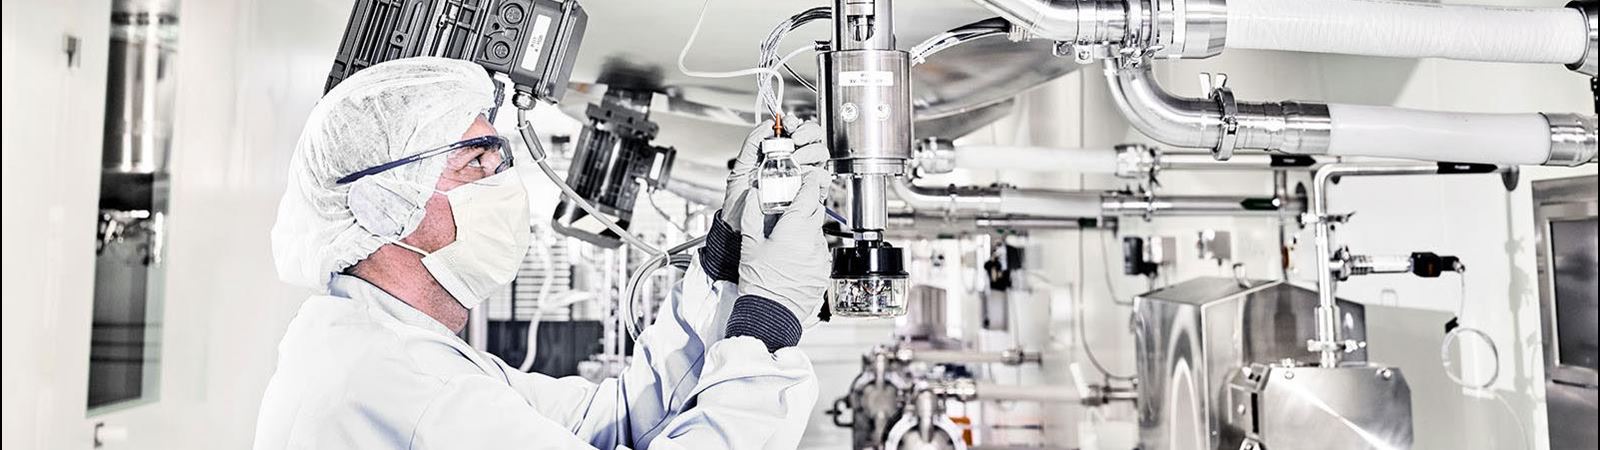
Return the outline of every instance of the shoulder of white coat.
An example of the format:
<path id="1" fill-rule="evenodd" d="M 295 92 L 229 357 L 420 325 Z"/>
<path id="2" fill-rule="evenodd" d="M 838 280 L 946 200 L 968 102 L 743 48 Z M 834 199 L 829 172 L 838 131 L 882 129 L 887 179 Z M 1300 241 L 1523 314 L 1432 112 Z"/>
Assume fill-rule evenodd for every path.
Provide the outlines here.
<path id="1" fill-rule="evenodd" d="M 494 366 L 455 336 L 405 323 L 395 318 L 376 305 L 372 305 L 363 300 L 331 296 L 317 296 L 307 300 L 293 321 L 280 349 L 323 354 L 327 362 L 344 360 L 352 372 L 369 372 L 372 377 L 424 377 L 442 385 L 450 377 L 462 375 L 489 375 Z"/>

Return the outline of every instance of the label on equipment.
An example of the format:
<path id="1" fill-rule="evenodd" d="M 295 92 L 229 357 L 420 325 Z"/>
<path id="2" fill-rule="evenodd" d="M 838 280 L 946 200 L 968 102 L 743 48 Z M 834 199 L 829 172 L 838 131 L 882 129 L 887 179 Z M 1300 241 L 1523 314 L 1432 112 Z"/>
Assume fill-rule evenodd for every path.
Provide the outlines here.
<path id="1" fill-rule="evenodd" d="M 838 82 L 841 86 L 893 86 L 895 83 L 893 72 L 887 71 L 843 71 L 839 73 Z"/>
<path id="2" fill-rule="evenodd" d="M 784 177 L 761 178 L 758 193 L 761 203 L 778 203 L 792 201 L 796 198 L 801 186 L 802 178 L 798 176 L 788 176 Z"/>
<path id="3" fill-rule="evenodd" d="M 541 60 L 542 50 L 553 20 L 549 15 L 536 15 L 533 25 L 529 31 L 531 35 L 528 40 L 520 66 L 523 70 L 536 71 Z"/>

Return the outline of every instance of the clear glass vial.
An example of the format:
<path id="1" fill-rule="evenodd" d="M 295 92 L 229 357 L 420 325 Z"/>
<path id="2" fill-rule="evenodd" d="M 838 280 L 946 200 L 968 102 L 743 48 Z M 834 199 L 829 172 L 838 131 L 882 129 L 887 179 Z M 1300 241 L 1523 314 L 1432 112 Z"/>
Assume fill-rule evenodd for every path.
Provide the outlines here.
<path id="1" fill-rule="evenodd" d="M 802 180 L 802 175 L 799 167 L 792 158 L 794 144 L 791 139 L 779 137 L 764 139 L 761 144 L 763 159 L 757 173 L 759 200 L 761 211 L 766 214 L 780 214 L 788 209 L 793 203 L 798 194 Z"/>

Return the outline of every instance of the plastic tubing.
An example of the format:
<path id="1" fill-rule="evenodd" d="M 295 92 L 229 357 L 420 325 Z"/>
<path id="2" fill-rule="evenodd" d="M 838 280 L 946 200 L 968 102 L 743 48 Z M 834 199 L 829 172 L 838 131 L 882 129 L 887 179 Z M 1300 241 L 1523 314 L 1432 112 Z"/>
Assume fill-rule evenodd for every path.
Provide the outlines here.
<path id="1" fill-rule="evenodd" d="M 670 248 L 664 253 L 657 255 L 641 264 L 630 277 L 622 299 L 619 303 L 619 315 L 623 318 L 624 328 L 631 338 L 637 339 L 641 329 L 634 319 L 633 304 L 639 287 L 647 277 L 657 270 L 667 266 L 672 262 L 673 258 L 690 249 L 703 245 L 706 236 L 702 235 Z"/>
<path id="2" fill-rule="evenodd" d="M 1368 156 L 1378 152 L 1384 157 L 1402 158 L 1430 161 L 1491 162 L 1498 164 L 1536 165 L 1543 164 L 1549 156 L 1551 143 L 1549 122 L 1538 113 L 1516 114 L 1500 114 L 1437 112 L 1377 106 L 1330 104 L 1328 108 L 1332 127 L 1328 154 L 1338 156 Z"/>
<path id="3" fill-rule="evenodd" d="M 687 55 L 695 42 L 702 27 L 711 0 L 704 0 L 695 24 L 687 40 L 681 49 L 677 59 L 677 65 L 680 72 L 688 76 L 700 78 L 732 78 L 755 75 L 768 76 L 778 80 L 775 87 L 776 93 L 769 99 L 763 99 L 764 95 L 758 95 L 758 103 L 764 103 L 775 100 L 780 102 L 783 97 L 783 74 L 774 68 L 758 67 L 729 71 L 704 71 L 689 69 L 686 64 Z M 792 51 L 779 60 L 773 67 L 781 67 L 791 59 L 812 48 L 804 46 Z M 773 108 L 772 113 L 776 116 L 780 112 Z"/>
<path id="4" fill-rule="evenodd" d="M 1117 169 L 1118 157 L 1117 152 L 1111 149 L 1058 148 L 1021 146 L 994 146 L 976 145 L 957 147 L 955 151 L 955 167 L 964 169 L 993 170 L 1057 171 L 1066 170 L 1078 172 L 1106 174 L 1115 173 Z"/>
<path id="5" fill-rule="evenodd" d="M 1583 59 L 1588 41 L 1586 20 L 1578 9 L 1557 7 L 1518 7 L 1458 5 L 1386 0 L 1229 0 L 1227 4 L 1226 47 L 1231 48 L 1278 50 L 1408 58 L 1440 58 L 1475 61 L 1573 64 Z"/>

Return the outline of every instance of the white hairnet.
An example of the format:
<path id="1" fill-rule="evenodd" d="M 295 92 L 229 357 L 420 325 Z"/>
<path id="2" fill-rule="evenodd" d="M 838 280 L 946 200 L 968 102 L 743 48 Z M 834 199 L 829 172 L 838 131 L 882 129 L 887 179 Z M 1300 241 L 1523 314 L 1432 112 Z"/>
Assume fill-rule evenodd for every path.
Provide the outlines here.
<path id="1" fill-rule="evenodd" d="M 331 276 L 365 258 L 390 239 L 399 239 L 409 234 L 421 223 L 424 205 L 443 170 L 446 157 L 429 158 L 338 186 L 336 180 L 351 173 L 459 140 L 478 115 L 495 106 L 494 85 L 485 70 L 474 63 L 443 58 L 426 57 L 394 60 L 361 70 L 327 93 L 312 110 L 290 162 L 287 190 L 281 200 L 272 235 L 273 251 L 280 279 L 295 284 L 324 290 Z"/>

